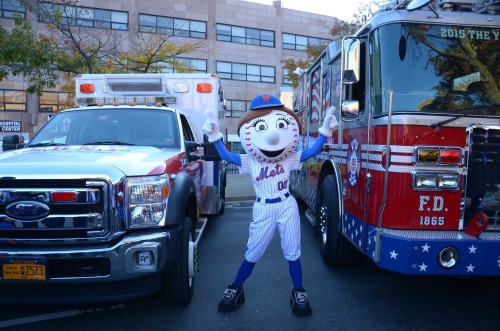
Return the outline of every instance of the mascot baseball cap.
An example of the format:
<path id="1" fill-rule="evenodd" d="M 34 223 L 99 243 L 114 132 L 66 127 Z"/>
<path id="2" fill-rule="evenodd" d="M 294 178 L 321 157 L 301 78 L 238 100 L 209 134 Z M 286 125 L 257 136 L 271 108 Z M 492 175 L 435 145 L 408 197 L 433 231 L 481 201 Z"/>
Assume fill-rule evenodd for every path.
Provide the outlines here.
<path id="1" fill-rule="evenodd" d="M 249 110 L 253 110 L 266 108 L 273 107 L 283 107 L 284 105 L 277 97 L 267 94 L 263 94 L 256 96 L 252 101 L 249 107 Z"/>

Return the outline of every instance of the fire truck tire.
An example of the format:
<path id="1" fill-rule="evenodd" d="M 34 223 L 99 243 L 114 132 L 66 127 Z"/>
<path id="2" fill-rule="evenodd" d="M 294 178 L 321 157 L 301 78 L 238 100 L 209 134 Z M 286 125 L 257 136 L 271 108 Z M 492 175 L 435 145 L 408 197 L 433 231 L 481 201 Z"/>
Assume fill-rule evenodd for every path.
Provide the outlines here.
<path id="1" fill-rule="evenodd" d="M 319 202 L 317 216 L 317 221 L 319 225 L 320 235 L 320 251 L 325 263 L 332 266 L 345 265 L 349 265 L 354 264 L 359 261 L 360 254 L 358 250 L 345 238 L 341 232 L 341 222 L 339 210 L 339 203 L 337 186 L 333 175 L 327 175 L 322 183 L 319 198 Z"/>
<path id="2" fill-rule="evenodd" d="M 163 288 L 164 296 L 168 303 L 179 304 L 188 304 L 191 300 L 193 295 L 195 278 L 194 276 L 198 262 L 197 259 L 197 251 L 193 241 L 194 237 L 194 228 L 190 217 L 185 217 L 183 225 L 180 255 L 181 255 L 179 261 L 171 268 L 165 272 Z"/>

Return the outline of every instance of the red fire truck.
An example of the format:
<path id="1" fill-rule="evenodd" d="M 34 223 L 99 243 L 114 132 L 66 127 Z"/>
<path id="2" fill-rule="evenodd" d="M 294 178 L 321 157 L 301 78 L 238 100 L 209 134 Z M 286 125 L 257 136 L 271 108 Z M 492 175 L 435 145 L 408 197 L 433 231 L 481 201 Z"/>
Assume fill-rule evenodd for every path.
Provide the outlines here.
<path id="1" fill-rule="evenodd" d="M 303 164 L 303 169 L 292 174 L 291 191 L 308 205 L 306 217 L 315 227 L 315 233 L 320 239 L 320 250 L 325 263 L 332 265 L 354 264 L 363 254 L 381 268 L 405 274 L 469 276 L 480 275 L 500 276 L 500 15 L 500 1 L 444 0 L 415 0 L 411 1 L 385 1 L 380 10 L 354 35 L 332 43 L 299 78 L 299 86 L 295 94 L 294 109 L 300 117 L 305 130 L 301 140 L 302 148 L 310 146 L 318 135 L 319 124 L 329 106 L 335 106 L 340 122 L 338 133 L 328 140 L 323 153 Z"/>

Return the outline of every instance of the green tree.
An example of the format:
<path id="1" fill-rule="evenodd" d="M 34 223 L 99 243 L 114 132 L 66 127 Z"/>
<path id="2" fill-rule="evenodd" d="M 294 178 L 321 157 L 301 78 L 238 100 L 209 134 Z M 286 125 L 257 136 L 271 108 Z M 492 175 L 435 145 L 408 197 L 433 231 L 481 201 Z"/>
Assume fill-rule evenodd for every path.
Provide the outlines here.
<path id="1" fill-rule="evenodd" d="M 31 24 L 27 21 L 19 17 L 14 17 L 15 26 L 12 30 L 8 31 L 2 27 L 0 27 L 0 58 L 0 80 L 6 78 L 10 73 L 15 76 L 24 76 L 29 78 L 28 92 L 32 93 L 36 93 L 40 95 L 45 88 L 55 88 L 58 77 L 52 69 L 51 65 L 54 59 L 54 55 L 51 43 L 45 37 L 37 37 L 33 31 Z"/>
<path id="2" fill-rule="evenodd" d="M 45 30 L 37 36 L 29 22 L 22 18 L 17 18 L 15 27 L 10 32 L 0 26 L 0 80 L 4 79 L 10 74 L 27 77 L 30 82 L 28 91 L 41 94 L 44 89 L 62 85 L 62 90 L 72 90 L 74 76 L 83 73 L 160 72 L 166 67 L 185 72 L 193 70 L 181 61 L 174 60 L 176 57 L 198 51 L 206 51 L 205 40 L 185 43 L 183 39 L 174 39 L 175 31 L 170 33 L 140 33 L 137 26 L 129 25 L 128 31 L 110 29 L 105 22 L 94 21 L 92 9 L 78 6 L 78 0 L 26 0 L 22 2 L 30 12 L 36 15 L 38 21 L 45 25 Z"/>

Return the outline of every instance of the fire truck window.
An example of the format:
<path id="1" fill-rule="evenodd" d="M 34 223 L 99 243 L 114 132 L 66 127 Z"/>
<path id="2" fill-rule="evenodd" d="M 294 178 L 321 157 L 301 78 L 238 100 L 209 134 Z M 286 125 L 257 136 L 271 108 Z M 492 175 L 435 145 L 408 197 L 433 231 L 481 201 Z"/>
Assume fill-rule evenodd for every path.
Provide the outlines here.
<path id="1" fill-rule="evenodd" d="M 366 43 L 361 41 L 360 56 L 360 75 L 358 83 L 348 85 L 344 85 L 345 93 L 345 99 L 351 100 L 355 100 L 359 102 L 359 109 L 361 113 L 365 108 L 365 100 L 366 92 L 365 94 L 366 86 L 365 87 L 366 79 L 366 66 L 365 62 L 366 56 Z"/>
<path id="2" fill-rule="evenodd" d="M 485 115 L 498 115 L 500 111 L 496 106 L 500 97 L 498 80 L 492 79 L 500 74 L 498 55 L 500 51 L 500 43 L 491 37 L 499 28 L 457 28 L 452 26 L 405 23 L 394 23 L 385 25 L 373 31 L 370 37 L 370 77 L 372 104 L 372 111 L 376 114 L 388 113 L 391 102 L 388 90 L 393 89 L 392 102 L 393 112 L 406 112 L 410 111 L 432 113 L 451 113 Z"/>

